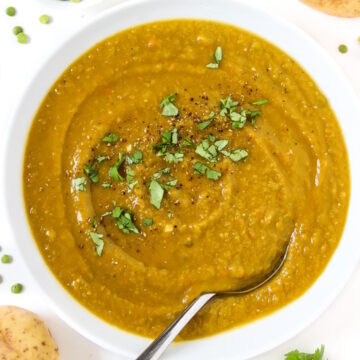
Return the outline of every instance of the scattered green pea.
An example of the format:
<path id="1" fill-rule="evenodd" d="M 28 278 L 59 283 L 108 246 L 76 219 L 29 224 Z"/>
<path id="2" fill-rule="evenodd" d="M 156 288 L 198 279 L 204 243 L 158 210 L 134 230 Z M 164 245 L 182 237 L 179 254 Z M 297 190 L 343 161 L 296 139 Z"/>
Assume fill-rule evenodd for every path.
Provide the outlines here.
<path id="1" fill-rule="evenodd" d="M 340 53 L 345 54 L 343 53 L 347 53 L 348 49 L 348 47 L 344 44 L 340 44 L 342 45 L 339 45 L 338 49 Z"/>
<path id="2" fill-rule="evenodd" d="M 22 284 L 18 283 L 17 283 L 11 286 L 11 292 L 15 294 L 21 293 L 23 289 L 23 288 Z"/>
<path id="3" fill-rule="evenodd" d="M 23 28 L 20 26 L 15 26 L 13 29 L 13 34 L 16 35 L 17 35 L 23 32 Z"/>
<path id="4" fill-rule="evenodd" d="M 40 16 L 39 19 L 40 23 L 43 24 L 48 24 L 50 22 L 50 18 L 49 15 L 45 14 L 44 14 Z"/>
<path id="5" fill-rule="evenodd" d="M 11 256 L 7 254 L 5 254 L 1 257 L 1 261 L 3 264 L 7 264 L 11 262 L 12 260 Z"/>
<path id="6" fill-rule="evenodd" d="M 16 9 L 13 7 L 8 7 L 6 10 L 6 14 L 9 16 L 15 16 L 16 12 Z"/>
<path id="7" fill-rule="evenodd" d="M 28 37 L 25 33 L 21 32 L 22 33 L 17 34 L 17 41 L 22 44 L 24 44 L 28 42 Z"/>

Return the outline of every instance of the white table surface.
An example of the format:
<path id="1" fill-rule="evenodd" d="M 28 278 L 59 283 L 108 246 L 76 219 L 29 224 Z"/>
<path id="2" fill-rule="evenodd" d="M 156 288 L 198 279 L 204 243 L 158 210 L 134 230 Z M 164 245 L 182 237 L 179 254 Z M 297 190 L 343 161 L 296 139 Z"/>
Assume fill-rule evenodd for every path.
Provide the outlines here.
<path id="1" fill-rule="evenodd" d="M 4 128 L 9 124 L 11 113 L 28 81 L 54 49 L 87 19 L 94 16 L 103 7 L 122 0 L 83 0 L 80 4 L 58 2 L 54 0 L 0 0 L 0 146 L 3 142 Z M 4 200 L 0 199 L 0 217 L 1 231 L 0 238 L 1 254 L 8 253 L 13 256 L 13 263 L 8 265 L 0 264 L 0 304 L 11 304 L 20 306 L 38 313 L 48 324 L 60 348 L 61 359 L 66 360 L 121 360 L 120 357 L 107 351 L 88 341 L 65 324 L 53 311 L 18 256 L 14 247 L 14 240 L 4 220 Z M 256 358 L 256 360 L 268 360 L 283 359 L 283 354 L 295 348 L 311 351 L 321 344 L 326 345 L 326 357 L 330 360 L 354 360 L 360 358 L 358 347 L 360 336 L 360 265 L 342 293 L 323 315 L 301 333 L 284 344 L 273 350 Z M 307 32 L 326 49 L 348 76 L 355 89 L 360 97 L 360 45 L 357 40 L 360 35 L 360 19 L 342 19 L 329 16 L 313 10 L 294 0 L 247 0 L 252 4 L 260 6 L 286 18 Z M 14 25 L 22 25 L 30 38 L 30 43 L 24 45 L 18 44 L 11 30 Z M 24 283 L 24 290 L 22 294 L 15 295 L 10 292 L 10 286 L 16 282 Z M 45 12 L 52 17 L 52 22 L 48 25 L 39 24 L 38 17 Z M 5 15 L 6 6 L 15 6 L 18 12 L 14 18 Z M 347 54 L 340 54 L 336 48 L 342 43 L 348 44 L 349 50 Z"/>

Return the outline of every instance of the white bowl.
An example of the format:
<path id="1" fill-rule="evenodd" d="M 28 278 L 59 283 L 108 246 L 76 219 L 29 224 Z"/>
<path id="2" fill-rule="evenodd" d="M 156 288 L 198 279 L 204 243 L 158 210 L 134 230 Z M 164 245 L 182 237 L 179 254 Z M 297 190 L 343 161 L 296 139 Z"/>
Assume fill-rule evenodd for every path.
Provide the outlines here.
<path id="1" fill-rule="evenodd" d="M 296 59 L 311 75 L 328 98 L 342 126 L 350 158 L 352 185 L 352 191 L 349 212 L 343 237 L 332 259 L 319 279 L 301 298 L 269 316 L 244 326 L 208 338 L 175 344 L 167 351 L 167 359 L 245 359 L 259 354 L 282 343 L 303 329 L 322 313 L 343 287 L 358 262 L 360 251 L 359 219 L 360 209 L 360 162 L 357 158 L 360 154 L 359 128 L 360 110 L 357 99 L 342 73 L 316 42 L 296 27 L 261 10 L 235 0 L 132 0 L 115 7 L 90 22 L 59 47 L 36 75 L 19 103 L 7 135 L 5 167 L 2 172 L 5 182 L 4 195 L 6 199 L 8 215 L 19 249 L 28 268 L 51 302 L 59 316 L 80 333 L 99 345 L 132 359 L 149 344 L 149 340 L 120 330 L 106 323 L 89 312 L 68 294 L 51 273 L 41 256 L 33 239 L 27 222 L 22 193 L 22 179 L 23 159 L 27 135 L 33 118 L 42 100 L 53 83 L 69 64 L 94 44 L 110 35 L 136 24 L 162 19 L 177 18 L 197 18 L 223 21 L 251 31 L 272 42 Z"/>

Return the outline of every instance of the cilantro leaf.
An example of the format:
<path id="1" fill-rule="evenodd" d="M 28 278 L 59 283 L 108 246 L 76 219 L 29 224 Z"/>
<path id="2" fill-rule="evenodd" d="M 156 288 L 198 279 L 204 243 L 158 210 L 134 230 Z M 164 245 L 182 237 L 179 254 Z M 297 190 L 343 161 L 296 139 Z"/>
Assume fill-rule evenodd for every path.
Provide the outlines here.
<path id="1" fill-rule="evenodd" d="M 246 159 L 248 156 L 248 152 L 244 149 L 237 149 L 230 152 L 229 157 L 233 162 L 237 162 L 241 160 Z"/>
<path id="2" fill-rule="evenodd" d="M 207 170 L 207 166 L 204 164 L 200 162 L 196 162 L 194 166 L 193 165 L 193 169 L 194 169 L 196 173 L 201 174 L 205 174 L 206 170 Z"/>
<path id="3" fill-rule="evenodd" d="M 104 136 L 102 140 L 103 142 L 112 143 L 116 143 L 118 141 L 119 137 L 117 134 L 113 133 L 109 133 L 108 135 Z"/>
<path id="4" fill-rule="evenodd" d="M 256 101 L 252 103 L 252 105 L 257 106 L 268 104 L 268 100 L 266 99 L 263 99 Z"/>
<path id="5" fill-rule="evenodd" d="M 224 99 L 221 99 L 220 102 L 220 110 L 221 108 L 220 115 L 222 115 L 223 116 L 229 113 L 230 113 L 230 111 L 235 109 L 239 102 L 232 100 L 230 96 L 228 96 Z"/>
<path id="6" fill-rule="evenodd" d="M 134 177 L 134 172 L 128 165 L 126 168 L 126 182 L 131 190 L 136 186 L 138 182 L 137 180 L 133 181 Z"/>
<path id="7" fill-rule="evenodd" d="M 153 219 L 151 218 L 145 218 L 143 222 L 143 225 L 141 226 L 146 227 L 153 225 Z"/>
<path id="8" fill-rule="evenodd" d="M 201 130 L 203 130 L 210 125 L 213 121 L 214 120 L 211 119 L 204 121 L 198 124 L 197 123 L 197 128 Z"/>
<path id="9" fill-rule="evenodd" d="M 170 117 L 179 115 L 178 114 L 178 108 L 172 103 L 174 102 L 176 98 L 176 94 L 172 93 L 163 99 L 160 105 L 160 107 L 162 110 L 162 115 L 165 116 L 170 116 Z"/>
<path id="10" fill-rule="evenodd" d="M 123 152 L 119 153 L 119 159 L 114 165 L 109 168 L 109 172 L 108 173 L 111 179 L 115 181 L 124 181 L 123 177 L 119 174 L 119 169 L 120 167 L 123 163 L 125 159 L 124 154 Z"/>
<path id="11" fill-rule="evenodd" d="M 108 159 L 106 158 L 108 157 L 101 155 L 96 158 L 96 159 L 99 164 Z"/>
<path id="12" fill-rule="evenodd" d="M 91 181 L 91 182 L 95 184 L 98 183 L 99 180 L 98 171 L 96 164 L 95 163 L 93 164 L 84 164 L 83 169 L 84 172 L 88 177 Z"/>
<path id="13" fill-rule="evenodd" d="M 169 190 L 173 187 L 176 186 L 177 182 L 177 179 L 173 179 L 163 184 L 160 183 L 160 185 L 164 188 L 162 189 Z"/>
<path id="14" fill-rule="evenodd" d="M 172 170 L 168 167 L 166 168 L 164 168 L 158 171 L 153 175 L 153 179 L 158 179 L 163 175 L 169 175 L 171 171 Z"/>
<path id="15" fill-rule="evenodd" d="M 137 150 L 127 158 L 127 163 L 130 164 L 140 164 L 142 161 L 143 155 L 142 151 L 138 149 L 139 150 Z"/>
<path id="16" fill-rule="evenodd" d="M 215 141 L 214 146 L 215 144 L 216 149 L 219 151 L 223 150 L 228 144 L 228 140 L 217 140 L 219 141 Z"/>
<path id="17" fill-rule="evenodd" d="M 164 191 L 163 187 L 155 180 L 153 178 L 150 182 L 149 186 L 150 196 L 150 203 L 158 209 L 160 209 L 161 203 L 164 195 Z"/>
<path id="18" fill-rule="evenodd" d="M 196 173 L 202 175 L 206 173 L 206 177 L 211 180 L 217 180 L 221 177 L 221 173 L 220 172 L 213 169 L 211 169 L 204 164 L 200 162 L 197 162 L 193 167 Z"/>
<path id="19" fill-rule="evenodd" d="M 126 210 L 123 209 L 118 206 L 117 206 L 113 209 L 112 214 L 113 218 L 115 218 L 117 222 L 116 223 L 119 229 L 124 233 L 129 234 L 130 232 L 139 233 L 139 231 L 136 227 L 134 223 L 133 224 L 132 214 L 130 211 Z"/>
<path id="20" fill-rule="evenodd" d="M 159 150 L 157 154 L 157 156 L 163 156 L 170 148 L 178 143 L 178 132 L 177 128 L 175 128 L 171 130 L 165 130 L 161 135 L 161 141 L 156 144 L 152 146 L 152 149 Z"/>
<path id="21" fill-rule="evenodd" d="M 213 144 L 211 145 L 210 145 L 208 140 L 206 139 L 205 138 L 196 148 L 195 153 L 196 153 L 207 160 L 211 162 L 217 162 L 218 158 L 217 157 L 217 152 L 216 148 Z"/>
<path id="22" fill-rule="evenodd" d="M 211 69 L 215 69 L 219 68 L 220 63 L 222 60 L 222 48 L 219 46 L 218 46 L 215 51 L 214 54 L 215 63 L 210 63 L 206 65 L 206 67 Z"/>
<path id="23" fill-rule="evenodd" d="M 96 246 L 96 250 L 97 254 L 99 257 L 102 255 L 103 247 L 104 247 L 103 234 L 99 234 L 94 232 L 90 232 L 89 234 L 91 239 Z"/>
<path id="24" fill-rule="evenodd" d="M 72 184 L 76 191 L 80 191 L 85 192 L 86 190 L 86 184 L 87 182 L 85 177 L 79 177 L 81 178 L 77 178 L 73 179 Z"/>
<path id="25" fill-rule="evenodd" d="M 306 353 L 300 352 L 297 350 L 295 350 L 286 354 L 285 355 L 285 360 L 323 360 L 324 352 L 325 348 L 324 345 L 321 345 L 321 348 L 317 348 L 315 352 L 311 354 L 312 353 Z"/>
<path id="26" fill-rule="evenodd" d="M 211 180 L 218 180 L 221 176 L 221 172 L 208 168 L 207 167 L 206 173 L 206 177 Z"/>
<path id="27" fill-rule="evenodd" d="M 102 185 L 103 188 L 110 188 L 111 186 L 112 185 L 108 182 L 103 182 Z"/>
<path id="28" fill-rule="evenodd" d="M 167 152 L 164 157 L 165 161 L 169 163 L 174 163 L 183 162 L 184 156 L 185 155 L 181 152 L 177 152 L 173 154 Z"/>
<path id="29" fill-rule="evenodd" d="M 195 149 L 195 144 L 190 140 L 191 139 L 185 138 L 182 144 L 182 147 L 194 147 Z"/>

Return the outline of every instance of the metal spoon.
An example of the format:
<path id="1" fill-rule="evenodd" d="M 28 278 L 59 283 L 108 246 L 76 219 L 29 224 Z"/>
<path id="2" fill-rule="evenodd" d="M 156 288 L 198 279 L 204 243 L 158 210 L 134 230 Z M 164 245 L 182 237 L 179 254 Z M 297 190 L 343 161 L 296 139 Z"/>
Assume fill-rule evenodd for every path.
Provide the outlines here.
<path id="1" fill-rule="evenodd" d="M 174 339 L 199 310 L 211 299 L 217 295 L 232 295 L 249 293 L 257 289 L 262 286 L 278 274 L 286 260 L 290 244 L 290 241 L 286 246 L 284 252 L 269 273 L 265 274 L 261 279 L 256 282 L 234 291 L 220 292 L 214 292 L 204 293 L 194 300 L 172 324 L 156 339 L 152 342 L 136 360 L 158 360 L 160 357 Z"/>

